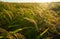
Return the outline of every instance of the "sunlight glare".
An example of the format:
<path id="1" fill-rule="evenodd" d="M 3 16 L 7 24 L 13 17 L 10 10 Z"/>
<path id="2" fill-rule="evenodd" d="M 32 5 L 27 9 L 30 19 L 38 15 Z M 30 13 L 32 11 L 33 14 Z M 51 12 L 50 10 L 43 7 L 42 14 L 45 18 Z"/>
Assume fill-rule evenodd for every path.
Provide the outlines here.
<path id="1" fill-rule="evenodd" d="M 45 2 L 52 2 L 52 0 L 40 0 L 40 2 L 44 3 Z"/>

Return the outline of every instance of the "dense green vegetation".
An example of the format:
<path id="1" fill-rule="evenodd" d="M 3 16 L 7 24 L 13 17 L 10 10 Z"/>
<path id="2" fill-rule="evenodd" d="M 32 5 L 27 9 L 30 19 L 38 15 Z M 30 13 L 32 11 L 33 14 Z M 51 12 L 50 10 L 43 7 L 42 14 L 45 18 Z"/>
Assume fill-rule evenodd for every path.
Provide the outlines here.
<path id="1" fill-rule="evenodd" d="M 60 39 L 60 3 L 14 3 L 0 2 L 0 38 L 1 38 L 8 39 L 6 38 L 11 39 Z"/>

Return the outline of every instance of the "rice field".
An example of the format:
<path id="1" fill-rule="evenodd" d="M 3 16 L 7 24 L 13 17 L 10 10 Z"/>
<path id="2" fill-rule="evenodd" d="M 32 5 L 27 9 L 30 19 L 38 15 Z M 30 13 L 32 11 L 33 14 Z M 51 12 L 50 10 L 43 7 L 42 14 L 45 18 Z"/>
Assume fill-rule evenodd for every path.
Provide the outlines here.
<path id="1" fill-rule="evenodd" d="M 0 39 L 60 39 L 60 3 L 59 2 L 49 3 L 12 3 L 4 2 L 0 2 Z"/>

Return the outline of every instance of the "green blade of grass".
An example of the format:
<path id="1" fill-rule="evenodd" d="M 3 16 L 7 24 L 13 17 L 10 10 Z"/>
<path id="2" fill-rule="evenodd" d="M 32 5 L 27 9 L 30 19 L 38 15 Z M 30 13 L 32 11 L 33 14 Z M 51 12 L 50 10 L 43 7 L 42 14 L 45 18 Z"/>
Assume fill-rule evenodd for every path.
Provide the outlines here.
<path id="1" fill-rule="evenodd" d="M 4 36 L 0 36 L 0 38 L 4 38 Z"/>
<path id="2" fill-rule="evenodd" d="M 21 28 L 14 31 L 10 31 L 10 33 L 16 33 L 25 29 L 32 28 L 34 27 L 23 27 L 25 28 Z"/>
<path id="3" fill-rule="evenodd" d="M 38 39 L 44 35 L 49 29 L 48 27 L 47 29 L 44 29 L 46 30 L 42 32 L 37 38 Z"/>

